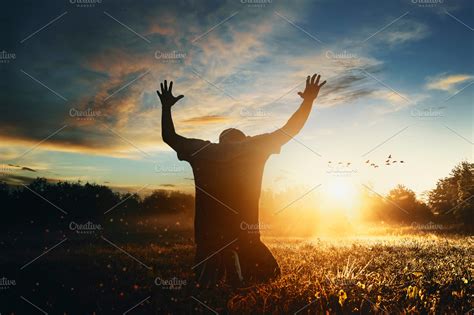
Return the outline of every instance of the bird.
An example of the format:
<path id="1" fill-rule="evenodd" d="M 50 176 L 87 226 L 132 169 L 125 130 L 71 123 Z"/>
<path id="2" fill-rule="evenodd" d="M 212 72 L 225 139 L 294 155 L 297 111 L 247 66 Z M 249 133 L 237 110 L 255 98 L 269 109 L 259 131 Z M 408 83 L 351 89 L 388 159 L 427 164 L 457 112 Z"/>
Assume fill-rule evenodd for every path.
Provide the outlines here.
<path id="1" fill-rule="evenodd" d="M 342 162 L 338 162 L 338 164 L 342 164 Z"/>
<path id="2" fill-rule="evenodd" d="M 388 159 L 384 162 L 389 163 L 391 161 Z"/>
<path id="3" fill-rule="evenodd" d="M 397 163 L 397 161 L 395 160 L 393 161 L 391 162 L 393 163 Z"/>
<path id="4" fill-rule="evenodd" d="M 370 166 L 375 166 L 375 164 L 373 163 L 371 163 Z"/>
<path id="5" fill-rule="evenodd" d="M 351 165 L 351 162 L 347 162 L 347 166 Z"/>
<path id="6" fill-rule="evenodd" d="M 364 163 L 368 164 L 370 161 L 368 160 Z"/>
<path id="7" fill-rule="evenodd" d="M 391 157 L 391 153 L 388 157 L 388 159 L 391 159 L 392 155 Z"/>
<path id="8" fill-rule="evenodd" d="M 402 161 L 401 159 L 400 163 L 404 163 L 403 159 Z"/>
<path id="9" fill-rule="evenodd" d="M 333 162 L 329 161 L 328 160 L 328 164 L 331 164 Z"/>
<path id="10" fill-rule="evenodd" d="M 380 166 L 376 165 L 373 167 L 377 168 Z"/>

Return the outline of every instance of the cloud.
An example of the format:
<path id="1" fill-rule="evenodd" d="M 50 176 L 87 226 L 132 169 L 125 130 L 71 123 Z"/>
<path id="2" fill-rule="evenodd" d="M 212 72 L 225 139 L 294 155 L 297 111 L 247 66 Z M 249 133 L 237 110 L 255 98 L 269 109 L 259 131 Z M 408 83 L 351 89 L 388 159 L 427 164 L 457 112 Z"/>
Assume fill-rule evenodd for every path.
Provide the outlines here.
<path id="1" fill-rule="evenodd" d="M 169 35 L 173 35 L 175 34 L 175 30 L 172 28 L 163 27 L 159 25 L 155 24 L 150 27 L 149 32 L 152 34 Z"/>
<path id="2" fill-rule="evenodd" d="M 390 90 L 380 90 L 372 93 L 371 97 L 377 100 L 382 101 L 382 106 L 378 106 L 376 109 L 377 112 L 381 114 L 386 114 L 398 111 L 410 106 L 411 102 L 407 95 L 399 92 L 394 92 Z"/>
<path id="3" fill-rule="evenodd" d="M 452 92 L 458 84 L 465 82 L 473 78 L 472 75 L 463 74 L 459 74 L 449 75 L 441 74 L 434 78 L 428 79 L 428 83 L 426 84 L 426 88 L 432 90 L 437 90 L 448 91 Z"/>
<path id="4" fill-rule="evenodd" d="M 32 172 L 36 172 L 37 171 L 33 169 L 28 167 L 23 167 L 20 169 Z"/>
<path id="5" fill-rule="evenodd" d="M 9 174 L 3 174 L 0 180 L 11 186 L 15 186 L 26 185 L 30 184 L 35 178 L 30 177 L 21 175 Z"/>
<path id="6" fill-rule="evenodd" d="M 229 118 L 227 117 L 216 115 L 209 115 L 205 116 L 201 116 L 189 118 L 182 121 L 184 123 L 188 123 L 200 125 L 205 124 L 214 123 L 225 122 L 229 120 Z"/>
<path id="7" fill-rule="evenodd" d="M 372 85 L 370 79 L 360 71 L 353 71 L 344 73 L 331 80 L 330 84 L 328 84 L 322 96 L 325 100 L 321 102 L 325 108 L 351 102 L 357 101 L 358 99 L 370 96 L 377 91 L 377 87 Z M 370 72 L 377 72 L 373 68 Z"/>
<path id="8" fill-rule="evenodd" d="M 410 20 L 402 20 L 395 22 L 396 24 L 392 25 L 389 29 L 385 30 L 379 34 L 379 39 L 386 42 L 391 45 L 398 45 L 403 44 L 408 42 L 417 41 L 422 39 L 428 36 L 430 32 L 427 26 L 421 23 Z"/>
<path id="9" fill-rule="evenodd" d="M 49 139 L 38 145 L 39 141 L 26 135 L 4 136 L 0 134 L 0 139 L 2 146 L 7 146 L 14 147 L 9 155 L 8 161 L 16 161 L 16 159 L 28 157 L 28 158 L 38 152 L 49 151 L 86 154 L 98 156 L 105 156 L 119 158 L 125 158 L 135 160 L 144 158 L 146 153 L 150 154 L 167 148 L 165 144 L 157 140 L 159 133 L 158 131 L 139 137 L 131 131 L 115 131 L 117 135 L 107 131 L 102 126 L 104 135 L 89 138 L 87 134 L 82 138 L 76 138 L 76 136 L 71 134 L 66 134 L 59 137 L 57 134 L 57 139 Z M 23 155 L 26 151 L 31 151 L 24 156 Z"/>

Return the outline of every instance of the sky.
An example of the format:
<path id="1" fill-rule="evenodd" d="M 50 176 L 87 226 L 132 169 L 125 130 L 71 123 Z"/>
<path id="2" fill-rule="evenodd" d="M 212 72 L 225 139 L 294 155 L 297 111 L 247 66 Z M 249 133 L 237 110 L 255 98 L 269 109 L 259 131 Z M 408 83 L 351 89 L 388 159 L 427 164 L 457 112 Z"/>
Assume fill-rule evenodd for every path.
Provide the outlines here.
<path id="1" fill-rule="evenodd" d="M 189 164 L 178 160 L 175 153 L 162 142 L 160 131 L 160 104 L 155 92 L 163 79 L 174 80 L 174 93 L 186 96 L 172 108 L 176 129 L 182 135 L 216 142 L 221 131 L 230 127 L 238 128 L 250 135 L 273 131 L 284 124 L 301 102 L 297 92 L 302 91 L 307 74 L 319 73 L 327 81 L 302 132 L 267 162 L 263 185 L 265 189 L 282 190 L 295 187 L 310 188 L 336 178 L 370 186 L 376 192 L 385 193 L 397 184 L 404 184 L 420 195 L 431 188 L 459 162 L 473 159 L 474 5 L 472 1 L 425 0 L 393 1 L 271 1 L 267 0 L 207 1 L 131 1 L 64 0 L 60 1 L 10 1 L 2 6 L 0 24 L 2 31 L 0 54 L 1 81 L 0 150 L 1 180 L 20 185 L 34 177 L 105 184 L 120 190 L 143 191 L 162 188 L 193 192 L 193 176 Z M 398 162 L 384 165 L 389 155 Z"/>

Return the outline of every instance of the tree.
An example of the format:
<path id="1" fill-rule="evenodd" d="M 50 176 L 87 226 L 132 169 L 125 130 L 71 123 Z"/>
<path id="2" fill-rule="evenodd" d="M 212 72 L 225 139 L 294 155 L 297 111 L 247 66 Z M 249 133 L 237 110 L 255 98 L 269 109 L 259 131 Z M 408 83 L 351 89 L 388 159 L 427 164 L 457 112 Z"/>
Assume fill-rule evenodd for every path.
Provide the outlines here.
<path id="1" fill-rule="evenodd" d="M 8 185 L 5 182 L 1 181 L 0 182 L 0 200 L 5 200 L 9 197 L 9 193 L 10 194 Z"/>
<path id="2" fill-rule="evenodd" d="M 430 210 L 427 205 L 420 201 L 416 198 L 416 194 L 411 190 L 402 185 L 398 185 L 390 191 L 387 197 L 387 200 L 389 204 L 387 209 L 391 212 L 389 216 L 392 220 L 399 222 L 426 222 L 432 220 L 432 214 Z"/>
<path id="3" fill-rule="evenodd" d="M 428 193 L 428 198 L 429 204 L 432 210 L 441 217 L 446 220 L 462 223 L 469 226 L 473 226 L 474 204 L 474 163 L 463 161 L 454 167 L 449 176 L 437 181 L 436 188 Z"/>
<path id="4" fill-rule="evenodd" d="M 149 215 L 170 214 L 179 214 L 194 208 L 194 198 L 190 195 L 179 192 L 171 192 L 164 190 L 155 190 L 149 195 L 144 198 L 141 207 L 141 213 Z"/>

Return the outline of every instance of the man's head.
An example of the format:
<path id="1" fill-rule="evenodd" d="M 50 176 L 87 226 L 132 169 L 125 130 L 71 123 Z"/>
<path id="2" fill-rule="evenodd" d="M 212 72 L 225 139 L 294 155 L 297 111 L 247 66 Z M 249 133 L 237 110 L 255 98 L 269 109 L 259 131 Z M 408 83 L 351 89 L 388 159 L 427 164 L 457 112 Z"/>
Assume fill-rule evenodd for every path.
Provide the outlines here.
<path id="1" fill-rule="evenodd" d="M 237 129 L 233 128 L 230 128 L 225 130 L 220 134 L 219 139 L 219 143 L 229 143 L 242 141 L 246 138 L 245 134 L 241 131 Z"/>

